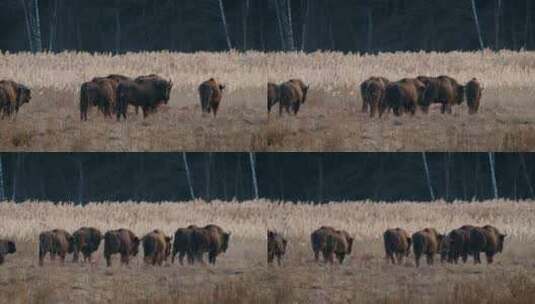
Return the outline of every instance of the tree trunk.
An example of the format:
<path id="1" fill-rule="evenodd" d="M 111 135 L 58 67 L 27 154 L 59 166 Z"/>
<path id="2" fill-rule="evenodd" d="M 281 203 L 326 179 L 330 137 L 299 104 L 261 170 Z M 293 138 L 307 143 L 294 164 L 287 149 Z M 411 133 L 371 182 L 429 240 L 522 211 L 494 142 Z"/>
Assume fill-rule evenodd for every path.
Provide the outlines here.
<path id="1" fill-rule="evenodd" d="M 531 199 L 535 197 L 533 187 L 531 181 L 531 180 L 527 171 L 527 167 L 525 162 L 524 155 L 521 153 L 519 153 L 520 161 L 522 167 L 524 178 L 526 179 L 526 183 L 527 183 Z"/>
<path id="2" fill-rule="evenodd" d="M 473 15 L 478 36 L 480 47 L 483 52 L 484 49 L 484 45 L 480 26 L 479 19 L 475 3 L 475 0 L 471 0 L 471 3 Z"/>
<path id="3" fill-rule="evenodd" d="M 186 152 L 182 152 L 182 156 L 185 169 L 188 186 L 190 194 L 192 200 L 195 200 L 195 196 L 193 188 L 190 170 L 187 158 Z"/>
<path id="4" fill-rule="evenodd" d="M 302 12 L 307 12 L 303 14 L 302 23 L 301 45 L 301 51 L 305 51 L 306 46 L 307 28 L 307 24 L 309 19 L 310 13 L 310 9 L 311 3 L 307 0 L 302 0 L 303 2 L 302 8 Z"/>
<path id="5" fill-rule="evenodd" d="M 49 52 L 53 52 L 56 45 L 57 29 L 57 19 L 59 3 L 59 0 L 54 0 L 53 5 L 52 14 L 50 20 L 50 28 L 49 41 L 48 50 Z"/>
<path id="6" fill-rule="evenodd" d="M 498 50 L 499 50 L 499 43 L 500 27 L 500 23 L 502 7 L 502 3 L 501 0 L 496 0 L 495 14 L 494 19 L 495 17 L 495 49 Z"/>
<path id="7" fill-rule="evenodd" d="M 20 173 L 21 167 L 23 160 L 24 154 L 18 153 L 20 154 L 17 154 L 16 166 L 13 174 L 13 178 L 12 197 L 12 201 L 16 202 Z"/>
<path id="8" fill-rule="evenodd" d="M 292 17 L 291 2 L 288 0 L 273 0 L 275 4 L 276 11 L 277 17 L 279 24 L 279 28 L 281 35 L 281 39 L 282 45 L 284 50 L 289 51 L 294 51 L 295 47 L 293 31 Z"/>
<path id="9" fill-rule="evenodd" d="M 207 153 L 207 159 L 205 163 L 205 168 L 206 186 L 205 197 L 206 201 L 210 201 L 211 199 L 211 177 L 212 159 L 213 157 L 212 152 L 208 152 L 210 153 Z"/>
<path id="10" fill-rule="evenodd" d="M 30 50 L 35 53 L 42 51 L 41 31 L 40 24 L 39 0 L 21 0 L 22 2 L 25 15 L 26 23 L 27 30 L 29 34 Z"/>
<path id="11" fill-rule="evenodd" d="M 492 152 L 488 152 L 489 163 L 491 175 L 491 179 L 493 192 L 494 199 L 498 199 L 498 193 L 496 177 L 495 170 L 495 162 L 494 153 Z"/>
<path id="12" fill-rule="evenodd" d="M 449 152 L 448 151 L 445 155 L 445 197 L 446 201 L 450 202 L 450 158 L 451 156 Z"/>
<path id="13" fill-rule="evenodd" d="M 219 7 L 221 20 L 224 33 L 226 39 L 227 47 L 229 51 L 232 50 L 232 46 L 230 37 L 227 24 L 226 18 L 224 10 L 223 2 L 222 0 L 218 0 Z"/>
<path id="14" fill-rule="evenodd" d="M 435 200 L 435 196 L 432 185 L 429 168 L 427 159 L 426 154 L 426 152 L 422 152 L 422 158 L 424 166 L 425 173 L 426 175 L 426 181 L 430 196 L 432 202 L 433 201 Z"/>
<path id="15" fill-rule="evenodd" d="M 317 159 L 318 163 L 318 201 L 319 203 L 323 202 L 324 192 L 324 181 L 323 174 L 324 176 L 323 164 L 323 160 L 321 154 L 320 154 Z"/>
<path id="16" fill-rule="evenodd" d="M 0 202 L 5 200 L 6 199 L 4 185 L 4 175 L 2 159 L 2 154 L 0 154 Z"/>
<path id="17" fill-rule="evenodd" d="M 116 4 L 115 13 L 115 53 L 118 54 L 120 53 L 121 32 L 120 12 L 120 0 L 117 0 Z"/>
<path id="18" fill-rule="evenodd" d="M 249 158 L 251 170 L 252 179 L 254 194 L 254 198 L 257 199 L 259 198 L 259 194 L 258 187 L 256 169 L 255 156 L 253 152 L 249 152 Z"/>
<path id="19" fill-rule="evenodd" d="M 84 195 L 83 197 L 84 189 L 84 179 L 83 164 L 81 158 L 80 160 L 80 156 L 78 156 L 76 160 L 79 172 L 79 177 L 78 196 L 78 203 L 81 204 L 83 203 Z"/>
<path id="20" fill-rule="evenodd" d="M 247 28 L 249 9 L 250 5 L 249 0 L 244 0 L 243 14 L 242 18 L 243 38 L 243 51 L 246 51 L 247 49 Z"/>
<path id="21" fill-rule="evenodd" d="M 524 49 L 528 50 L 531 45 L 530 42 L 530 38 L 531 18 L 531 1 L 533 0 L 526 0 L 526 8 L 525 25 Z"/>

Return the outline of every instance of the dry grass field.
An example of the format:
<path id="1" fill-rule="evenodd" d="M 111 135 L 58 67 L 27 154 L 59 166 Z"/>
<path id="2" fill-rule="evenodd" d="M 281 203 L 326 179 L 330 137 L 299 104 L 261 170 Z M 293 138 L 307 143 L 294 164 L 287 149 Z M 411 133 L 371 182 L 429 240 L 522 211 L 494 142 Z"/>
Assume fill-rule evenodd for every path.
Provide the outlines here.
<path id="1" fill-rule="evenodd" d="M 239 203 L 214 202 L 209 204 L 199 201 L 190 203 L 168 203 L 156 204 L 112 203 L 90 204 L 85 207 L 31 202 L 20 204 L 0 203 L 0 236 L 16 239 L 18 250 L 0 269 L 0 303 L 271 303 L 532 303 L 535 293 L 535 227 L 535 204 L 528 202 L 495 201 L 482 203 L 410 203 L 388 204 L 357 202 L 322 205 L 285 204 L 262 201 Z M 140 235 L 158 227 L 171 235 L 177 227 L 192 224 L 215 223 L 232 232 L 229 250 L 219 258 L 216 266 L 187 266 L 169 265 L 154 267 L 144 265 L 139 255 L 129 267 L 119 267 L 117 257 L 111 269 L 106 269 L 100 250 L 93 265 L 74 264 L 69 261 L 64 265 L 46 263 L 42 269 L 37 264 L 37 236 L 40 231 L 60 227 L 72 231 L 83 225 L 91 225 L 103 230 L 127 226 Z M 392 266 L 385 263 L 381 235 L 386 228 L 400 226 L 412 232 L 430 225 L 443 232 L 467 223 L 479 225 L 491 223 L 507 233 L 504 252 L 498 255 L 494 265 L 473 265 L 471 259 L 467 265 L 440 265 L 415 267 L 411 256 L 404 265 Z M 314 263 L 309 243 L 309 233 L 321 225 L 331 225 L 348 230 L 356 239 L 351 257 L 342 265 L 328 266 Z M 288 254 L 282 268 L 266 266 L 266 232 L 267 228 L 278 229 L 289 238 Z"/>
<path id="2" fill-rule="evenodd" d="M 24 106 L 15 121 L 0 121 L 0 150 L 7 151 L 282 151 L 533 151 L 535 146 L 535 109 L 533 105 L 535 92 L 535 52 L 502 51 L 497 53 L 401 53 L 366 56 L 336 53 L 291 54 L 281 53 L 197 53 L 193 54 L 157 53 L 138 53 L 119 56 L 68 53 L 56 54 L 0 54 L 0 78 L 10 78 L 27 84 L 34 89 L 32 102 Z M 420 75 L 449 74 L 464 83 L 473 77 L 480 79 L 485 88 L 480 114 L 468 116 L 466 105 L 455 108 L 453 115 L 443 116 L 436 107 L 426 116 L 419 112 L 415 117 L 387 117 L 371 119 L 360 111 L 361 101 L 358 84 L 371 75 L 382 75 L 393 80 Z M 119 73 L 131 76 L 156 73 L 173 80 L 174 86 L 169 105 L 144 121 L 141 116 L 132 115 L 126 124 L 105 119 L 93 109 L 87 123 L 79 122 L 78 93 L 81 83 L 99 75 L 103 76 L 110 73 Z M 280 82 L 297 76 L 311 84 L 309 98 L 298 117 L 266 117 L 266 81 Z M 199 83 L 213 76 L 226 84 L 227 88 L 218 118 L 202 118 L 196 89 Z"/>

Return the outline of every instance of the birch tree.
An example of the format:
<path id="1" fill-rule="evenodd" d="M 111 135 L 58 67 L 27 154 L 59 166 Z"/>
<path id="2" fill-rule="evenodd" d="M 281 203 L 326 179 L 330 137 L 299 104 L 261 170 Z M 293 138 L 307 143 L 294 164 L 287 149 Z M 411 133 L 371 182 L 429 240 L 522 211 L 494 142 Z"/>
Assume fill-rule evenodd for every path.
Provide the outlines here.
<path id="1" fill-rule="evenodd" d="M 481 50 L 483 51 L 484 49 L 484 45 L 480 26 L 479 19 L 475 2 L 475 0 L 471 0 L 472 11 L 475 23 L 477 33 Z"/>
<path id="2" fill-rule="evenodd" d="M 40 52 L 42 51 L 41 28 L 40 23 L 39 0 L 21 0 L 25 16 L 26 26 L 28 37 L 30 49 L 32 53 Z"/>
<path id="3" fill-rule="evenodd" d="M 217 0 L 219 8 L 220 14 L 221 23 L 225 37 L 227 45 L 227 47 L 229 51 L 232 50 L 232 45 L 229 32 L 224 9 L 223 1 L 221 0 Z"/>
<path id="4" fill-rule="evenodd" d="M 59 6 L 59 0 L 54 0 L 52 3 L 52 10 L 49 25 L 49 31 L 48 50 L 49 52 L 53 52 L 55 47 L 56 47 L 57 27 L 57 18 Z"/>
<path id="5" fill-rule="evenodd" d="M 495 20 L 495 49 L 498 50 L 499 48 L 499 41 L 500 27 L 500 23 L 502 7 L 502 1 L 500 0 L 495 0 L 496 2 L 495 12 L 494 16 Z"/>
<path id="6" fill-rule="evenodd" d="M 247 49 L 247 29 L 249 12 L 250 4 L 249 0 L 244 0 L 243 7 L 242 21 L 243 37 L 243 41 L 242 45 L 243 47 L 243 51 L 246 51 Z"/>
<path id="7" fill-rule="evenodd" d="M 85 185 L 84 176 L 84 170 L 81 155 L 79 155 L 75 157 L 75 161 L 77 165 L 79 174 L 78 187 L 78 203 L 81 204 L 83 203 L 84 195 L 84 183 Z"/>
<path id="8" fill-rule="evenodd" d="M 279 29 L 281 33 L 281 40 L 284 50 L 291 51 L 295 51 L 295 46 L 293 30 L 292 19 L 292 15 L 291 4 L 290 0 L 273 0 L 279 25 Z"/>
<path id="9" fill-rule="evenodd" d="M 249 152 L 249 157 L 251 172 L 253 188 L 254 193 L 254 197 L 255 199 L 259 199 L 258 183 L 257 180 L 256 169 L 255 156 L 253 152 Z"/>
<path id="10" fill-rule="evenodd" d="M 192 200 L 196 199 L 195 198 L 194 190 L 193 189 L 191 175 L 189 165 L 187 159 L 187 157 L 186 152 L 182 152 L 182 157 L 185 169 L 186 175 L 187 180 L 190 194 Z"/>
<path id="11" fill-rule="evenodd" d="M 435 196 L 432 185 L 430 174 L 429 167 L 427 159 L 426 152 L 422 152 L 422 159 L 423 161 L 426 178 L 427 185 L 431 199 L 433 202 L 435 200 Z"/>
<path id="12" fill-rule="evenodd" d="M 302 12 L 306 12 L 303 14 L 302 21 L 301 44 L 301 51 L 305 51 L 306 45 L 306 41 L 308 24 L 309 16 L 310 16 L 311 4 L 308 0 L 302 0 Z"/>
<path id="13" fill-rule="evenodd" d="M 120 0 L 116 0 L 115 15 L 115 53 L 118 54 L 120 53 L 121 31 L 120 9 Z"/>
<path id="14" fill-rule="evenodd" d="M 493 194 L 494 199 L 497 199 L 498 197 L 498 193 L 496 177 L 495 168 L 495 162 L 494 153 L 492 152 L 488 152 L 489 164 L 491 175 L 491 180 L 492 184 Z"/>

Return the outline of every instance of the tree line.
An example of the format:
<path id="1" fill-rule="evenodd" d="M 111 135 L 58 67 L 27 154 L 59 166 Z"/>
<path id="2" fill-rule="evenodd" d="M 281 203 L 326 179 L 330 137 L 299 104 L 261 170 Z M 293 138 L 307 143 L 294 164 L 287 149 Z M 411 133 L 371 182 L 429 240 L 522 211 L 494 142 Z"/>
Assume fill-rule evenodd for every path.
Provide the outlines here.
<path id="1" fill-rule="evenodd" d="M 59 52 L 67 50 L 120 53 L 132 51 L 155 51 L 164 50 L 186 52 L 235 50 L 286 51 L 302 51 L 333 50 L 345 52 L 426 51 L 476 50 L 481 48 L 502 49 L 533 49 L 535 28 L 532 19 L 534 8 L 531 0 L 506 1 L 498 0 L 447 1 L 439 0 L 294 0 L 150 0 L 78 1 L 56 0 L 5 0 L 0 3 L 0 50 L 9 52 L 28 51 L 38 52 L 44 50 Z"/>
<path id="2" fill-rule="evenodd" d="M 368 200 L 377 201 L 430 201 L 438 199 L 452 200 L 485 200 L 497 197 L 515 200 L 535 198 L 533 187 L 535 176 L 535 155 L 527 153 L 324 153 L 76 153 L 49 154 L 45 153 L 0 153 L 0 196 L 7 200 L 21 201 L 28 200 L 67 201 L 81 203 L 92 201 L 185 201 L 198 198 L 208 200 L 249 200 L 257 197 L 275 200 L 313 202 Z"/>

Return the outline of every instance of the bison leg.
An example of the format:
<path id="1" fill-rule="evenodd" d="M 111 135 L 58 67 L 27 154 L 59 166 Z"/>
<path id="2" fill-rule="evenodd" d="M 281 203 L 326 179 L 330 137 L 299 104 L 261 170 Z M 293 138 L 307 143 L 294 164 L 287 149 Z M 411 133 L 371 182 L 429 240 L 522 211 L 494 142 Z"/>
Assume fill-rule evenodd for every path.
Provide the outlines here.
<path id="1" fill-rule="evenodd" d="M 474 252 L 474 264 L 479 264 L 481 263 L 480 258 L 480 252 Z"/>
<path id="2" fill-rule="evenodd" d="M 215 265 L 217 256 L 217 252 L 213 251 L 210 251 L 212 252 L 209 252 L 209 263 Z"/>
<path id="3" fill-rule="evenodd" d="M 150 108 L 146 106 L 144 106 L 142 107 L 143 113 L 143 118 L 145 119 L 148 115 L 150 111 Z"/>
<path id="4" fill-rule="evenodd" d="M 282 258 L 282 255 L 280 254 L 277 255 L 277 260 L 279 268 L 281 265 L 282 267 L 282 260 L 281 262 Z"/>
<path id="5" fill-rule="evenodd" d="M 105 255 L 105 258 L 107 267 L 111 267 L 111 255 Z"/>
<path id="6" fill-rule="evenodd" d="M 400 253 L 395 254 L 397 255 L 397 261 L 399 265 L 401 265 L 403 261 L 403 255 L 404 254 Z M 394 262 L 393 264 L 395 264 Z M 393 257 L 392 258 L 393 260 Z"/>
<path id="7" fill-rule="evenodd" d="M 426 261 L 428 265 L 433 265 L 434 263 L 434 255 L 432 254 L 427 254 L 426 257 Z"/>
<path id="8" fill-rule="evenodd" d="M 184 255 L 185 257 L 186 253 L 187 252 L 183 251 L 179 253 L 179 261 L 180 265 L 183 265 Z M 187 259 L 188 257 L 188 261 L 190 261 L 190 257 L 188 255 Z M 192 264 L 191 262 L 190 264 Z"/>
<path id="9" fill-rule="evenodd" d="M 319 254 L 320 254 L 319 250 L 314 250 L 314 254 L 315 262 L 319 262 Z"/>
<path id="10" fill-rule="evenodd" d="M 492 252 L 486 252 L 486 254 L 487 264 L 491 264 L 493 263 L 493 259 L 494 253 Z"/>
<path id="11" fill-rule="evenodd" d="M 345 253 L 336 253 L 336 256 L 339 262 L 339 264 L 343 264 L 343 262 L 345 258 Z"/>
<path id="12" fill-rule="evenodd" d="M 274 259 L 274 253 L 272 252 L 268 252 L 267 260 L 268 264 L 272 264 Z"/>
<path id="13" fill-rule="evenodd" d="M 419 267 L 420 265 L 420 258 L 421 258 L 420 254 L 415 254 L 415 261 L 416 267 Z"/>
<path id="14" fill-rule="evenodd" d="M 4 262 L 4 255 L 0 253 L 0 264 L 1 266 Z"/>

